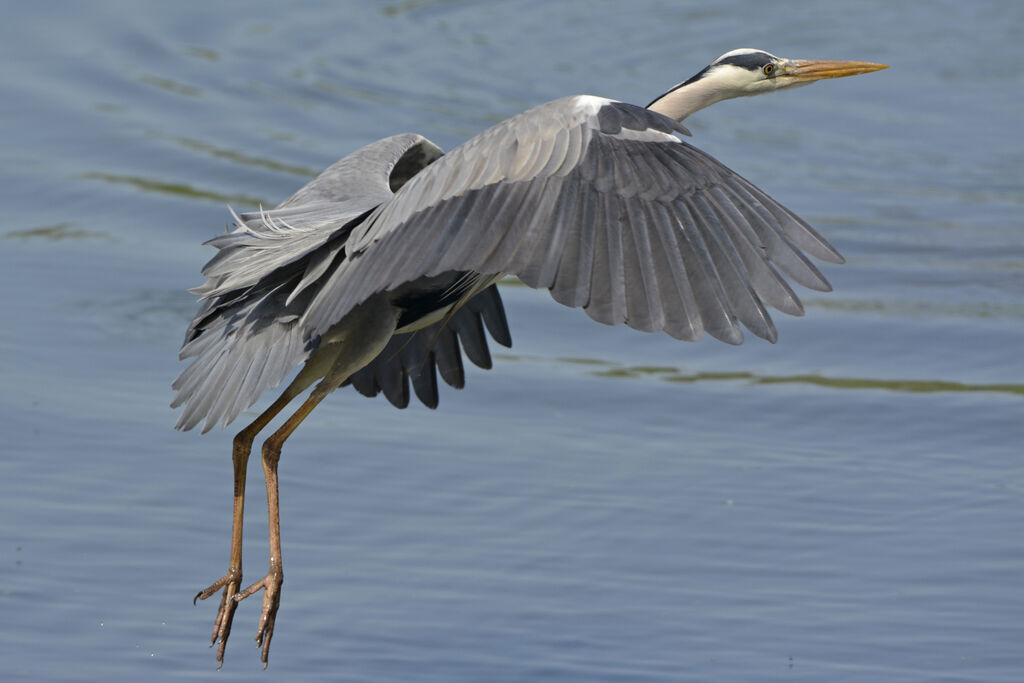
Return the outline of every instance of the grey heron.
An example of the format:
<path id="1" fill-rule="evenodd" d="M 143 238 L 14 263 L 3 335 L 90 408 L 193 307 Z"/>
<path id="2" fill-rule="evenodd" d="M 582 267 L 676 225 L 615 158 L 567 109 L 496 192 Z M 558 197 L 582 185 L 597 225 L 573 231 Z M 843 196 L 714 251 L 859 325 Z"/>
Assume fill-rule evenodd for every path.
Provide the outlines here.
<path id="1" fill-rule="evenodd" d="M 338 161 L 275 209 L 234 215 L 236 229 L 207 242 L 219 250 L 202 271 L 208 281 L 194 290 L 203 302 L 187 331 L 180 358 L 193 360 L 174 382 L 174 407 L 184 406 L 177 428 L 225 426 L 301 365 L 300 371 L 271 405 L 233 438 L 234 508 L 229 563 L 225 575 L 196 595 L 196 600 L 222 594 L 211 640 L 221 664 L 238 601 L 264 590 L 256 639 L 266 666 L 283 580 L 277 477 L 281 445 L 328 393 L 348 384 L 369 397 L 382 393 L 399 409 L 410 402 L 409 386 L 429 408 L 438 403 L 437 375 L 456 389 L 464 385 L 462 354 L 479 367 L 491 367 L 486 330 L 495 342 L 509 347 L 511 340 L 496 282 L 511 274 L 532 288 L 547 288 L 557 302 L 582 309 L 595 320 L 694 341 L 705 333 L 730 344 L 742 343 L 741 326 L 774 343 L 777 334 L 765 305 L 798 316 L 803 307 L 786 278 L 814 290 L 829 291 L 829 283 L 808 257 L 841 264 L 842 256 L 808 224 L 745 179 L 678 137 L 689 134 L 680 121 L 712 103 L 887 68 L 869 62 L 785 59 L 760 50 L 739 49 L 727 53 L 643 107 L 594 96 L 571 96 L 537 106 L 495 125 L 447 154 L 423 136 L 405 133 L 375 142 Z M 242 525 L 247 461 L 255 438 L 290 402 L 312 387 L 307 399 L 263 444 L 262 459 L 268 496 L 270 567 L 264 578 L 242 589 Z"/>

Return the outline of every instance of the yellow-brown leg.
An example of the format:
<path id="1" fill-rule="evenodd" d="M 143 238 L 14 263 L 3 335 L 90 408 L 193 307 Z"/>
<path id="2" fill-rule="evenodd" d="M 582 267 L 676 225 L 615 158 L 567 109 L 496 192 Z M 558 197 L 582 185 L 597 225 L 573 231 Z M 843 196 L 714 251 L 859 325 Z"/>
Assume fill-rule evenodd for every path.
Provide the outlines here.
<path id="1" fill-rule="evenodd" d="M 382 351 L 395 331 L 400 311 L 392 306 L 387 296 L 382 294 L 365 301 L 351 311 L 325 335 L 317 352 L 311 357 L 286 391 L 293 397 L 307 388 L 317 379 L 322 378 L 302 405 L 264 443 L 262 451 L 268 503 L 270 554 L 269 570 L 266 576 L 226 600 L 236 603 L 264 589 L 263 604 L 256 637 L 265 669 L 278 610 L 283 576 L 279 510 L 277 469 L 283 443 L 326 396 L 341 385 L 350 375 L 370 362 Z M 246 445 L 251 445 L 254 431 Z"/>
<path id="2" fill-rule="evenodd" d="M 244 503 L 247 463 L 255 437 L 298 393 L 287 389 L 265 412 L 235 436 L 233 443 L 234 502 L 233 507 L 232 535 L 228 569 L 225 575 L 213 584 L 196 594 L 194 601 L 205 600 L 223 588 L 219 608 L 211 638 L 211 647 L 219 641 L 217 654 L 218 668 L 222 665 L 225 649 L 237 603 L 234 599 L 239 590 L 242 577 L 242 550 Z"/>
<path id="3" fill-rule="evenodd" d="M 323 382 L 315 388 L 311 394 L 295 413 L 272 435 L 264 443 L 262 453 L 268 503 L 270 560 L 268 574 L 232 597 L 236 603 L 264 588 L 263 604 L 256 637 L 257 645 L 262 648 L 261 659 L 265 669 L 268 663 L 269 649 L 280 600 L 281 587 L 283 583 L 283 570 L 280 531 L 277 468 L 283 443 L 330 391 Z"/>

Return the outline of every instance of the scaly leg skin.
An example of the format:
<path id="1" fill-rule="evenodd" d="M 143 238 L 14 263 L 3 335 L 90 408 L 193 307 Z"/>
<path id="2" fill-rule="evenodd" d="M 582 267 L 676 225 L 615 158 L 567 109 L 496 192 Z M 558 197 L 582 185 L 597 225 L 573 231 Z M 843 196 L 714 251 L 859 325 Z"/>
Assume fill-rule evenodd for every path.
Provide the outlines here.
<path id="1" fill-rule="evenodd" d="M 255 639 L 261 650 L 261 660 L 266 668 L 268 664 L 269 650 L 280 601 L 283 573 L 279 513 L 278 482 L 277 468 L 283 443 L 316 406 L 329 392 L 322 383 L 312 393 L 297 411 L 263 444 L 263 464 L 267 490 L 270 557 L 270 565 L 267 575 L 235 595 L 232 600 L 236 603 L 263 589 L 264 593 L 262 610 Z"/>
<path id="2" fill-rule="evenodd" d="M 233 442 L 234 497 L 231 547 L 228 571 L 219 580 L 195 595 L 194 602 L 205 600 L 223 589 L 220 604 L 211 638 L 211 648 L 220 641 L 217 653 L 218 669 L 222 666 L 226 645 L 237 603 L 235 597 L 238 593 L 242 577 L 242 537 L 247 463 L 256 434 L 280 412 L 294 396 L 294 392 L 287 391 L 252 423 L 236 435 Z"/>
<path id="3" fill-rule="evenodd" d="M 280 540 L 277 474 L 277 463 L 279 459 L 279 448 L 274 452 L 269 448 L 270 444 L 269 440 L 264 446 L 263 461 L 267 485 L 270 538 L 270 565 L 267 575 L 233 597 L 236 603 L 264 589 L 262 610 L 255 639 L 261 650 L 261 660 L 266 668 L 268 664 L 269 650 L 277 614 L 280 604 L 281 589 L 283 582 L 283 571 Z"/>
<path id="4" fill-rule="evenodd" d="M 234 598 L 239 589 L 242 575 L 240 567 L 231 566 L 226 574 L 219 580 L 196 595 L 193 601 L 204 600 L 224 588 L 211 638 L 211 648 L 220 641 L 217 653 L 218 669 L 222 667 L 225 649 L 237 603 Z"/>
<path id="5" fill-rule="evenodd" d="M 223 589 L 219 607 L 211 637 L 211 648 L 220 641 L 217 653 L 218 668 L 223 665 L 224 653 L 237 603 L 232 599 L 240 587 L 242 575 L 241 563 L 242 557 L 242 530 L 247 462 L 254 435 L 247 438 L 247 430 L 243 430 L 235 438 L 233 444 L 234 498 L 231 547 L 228 570 L 223 577 L 197 594 L 193 602 L 206 599 Z"/>
<path id="6" fill-rule="evenodd" d="M 264 593 L 262 610 L 255 640 L 261 649 L 261 659 L 266 669 L 276 617 L 280 604 L 281 588 L 283 581 L 281 538 L 280 534 L 277 468 L 283 443 L 326 396 L 341 385 L 354 372 L 363 367 L 381 352 L 395 331 L 400 314 L 384 295 L 378 295 L 360 304 L 332 329 L 333 336 L 344 343 L 327 345 L 335 351 L 322 349 L 308 361 L 278 402 L 288 396 L 295 397 L 318 378 L 323 377 L 299 408 L 265 442 L 263 448 L 263 465 L 267 489 L 270 557 L 270 566 L 266 576 L 232 597 L 236 603 L 263 589 Z M 323 362 L 331 365 L 325 373 Z"/>

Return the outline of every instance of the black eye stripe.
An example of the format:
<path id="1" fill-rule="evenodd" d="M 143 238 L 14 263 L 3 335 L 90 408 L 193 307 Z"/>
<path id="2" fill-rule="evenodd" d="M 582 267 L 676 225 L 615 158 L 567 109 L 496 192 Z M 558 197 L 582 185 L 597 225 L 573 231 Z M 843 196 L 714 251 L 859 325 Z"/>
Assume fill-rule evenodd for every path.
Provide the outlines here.
<path id="1" fill-rule="evenodd" d="M 760 51 L 752 52 L 734 55 L 718 59 L 687 80 L 678 84 L 652 101 L 649 106 L 666 95 L 680 88 L 691 84 L 707 76 L 712 70 L 720 65 L 733 65 L 753 71 L 762 71 L 765 66 L 771 64 L 771 72 L 765 74 L 769 76 L 774 75 L 776 58 L 771 54 Z"/>
<path id="2" fill-rule="evenodd" d="M 748 53 L 730 56 L 715 62 L 715 65 L 728 64 L 755 71 L 762 69 L 765 65 L 774 61 L 772 57 L 766 53 L 761 52 Z"/>

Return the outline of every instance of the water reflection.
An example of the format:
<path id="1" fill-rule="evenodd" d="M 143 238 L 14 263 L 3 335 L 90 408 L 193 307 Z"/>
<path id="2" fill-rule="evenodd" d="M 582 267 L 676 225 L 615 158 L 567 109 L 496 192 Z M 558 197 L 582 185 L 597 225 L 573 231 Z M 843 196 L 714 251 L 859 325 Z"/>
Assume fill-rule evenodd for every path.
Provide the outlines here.
<path id="1" fill-rule="evenodd" d="M 186 54 L 207 61 L 215 62 L 221 60 L 221 56 L 219 52 L 212 49 L 194 46 L 190 46 L 186 48 Z"/>
<path id="2" fill-rule="evenodd" d="M 196 188 L 183 183 L 177 183 L 123 175 L 99 172 L 87 172 L 79 175 L 80 178 L 130 186 L 143 191 L 177 196 L 191 199 L 215 201 L 219 203 L 235 206 L 273 206 L 277 203 L 261 198 L 238 194 L 225 194 Z"/>
<path id="3" fill-rule="evenodd" d="M 318 169 L 286 163 L 272 159 L 248 154 L 189 137 L 177 137 L 172 139 L 184 148 L 204 153 L 214 157 L 227 160 L 242 165 L 264 168 L 273 171 L 292 174 L 306 178 L 312 178 L 320 172 Z M 156 131 L 152 131 L 153 137 L 167 137 Z"/>
<path id="4" fill-rule="evenodd" d="M 805 374 L 782 376 L 761 375 L 750 372 L 710 372 L 688 373 L 679 368 L 668 366 L 630 366 L 600 359 L 563 357 L 552 359 L 512 354 L 495 354 L 496 358 L 516 362 L 546 363 L 555 362 L 560 364 L 590 366 L 596 368 L 586 373 L 595 377 L 618 379 L 634 379 L 650 377 L 667 382 L 680 383 L 736 381 L 742 381 L 752 385 L 789 384 L 807 384 L 839 389 L 854 389 L 883 390 L 910 393 L 966 392 L 981 392 L 1004 393 L 1024 396 L 1024 384 L 973 384 L 941 380 L 919 380 L 828 377 L 814 374 Z"/>
<path id="5" fill-rule="evenodd" d="M 438 6 L 451 3 L 456 0 L 406 0 L 402 2 L 390 3 L 381 7 L 380 11 L 383 16 L 393 16 L 432 6 Z"/>
<path id="6" fill-rule="evenodd" d="M 690 74 L 724 50 L 746 44 L 803 56 L 864 57 L 894 64 L 882 77 L 717 107 L 691 120 L 696 144 L 764 187 L 836 241 L 849 264 L 827 270 L 836 292 L 808 295 L 808 315 L 775 346 L 680 345 L 667 337 L 604 328 L 511 280 L 502 283 L 519 355 L 497 355 L 494 374 L 473 376 L 465 392 L 447 391 L 437 412 L 414 406 L 402 414 L 346 390 L 305 425 L 282 470 L 290 585 L 274 670 L 288 680 L 767 680 L 794 672 L 808 680 L 1020 680 L 1022 630 L 1021 373 L 1023 161 L 1020 134 L 1019 11 L 956 2 L 847 4 L 812 1 L 802 20 L 746 0 L 709 3 L 483 2 L 419 0 L 313 4 L 147 3 L 7 3 L 5 45 L 16 58 L 0 74 L 5 222 L 0 231 L 0 277 L 8 293 L 0 335 L 0 548 L 9 551 L 0 596 L 10 618 L 0 628 L 3 680 L 206 680 L 216 668 L 206 646 L 212 613 L 192 607 L 191 595 L 225 560 L 232 430 L 200 437 L 171 431 L 170 386 L 203 264 L 214 252 L 198 245 L 231 221 L 225 207 L 272 206 L 343 154 L 391 133 L 420 131 L 449 149 L 491 123 L 548 99 L 585 91 L 635 102 Z M 251 463 L 248 573 L 266 566 L 258 453 Z M 260 666 L 243 648 L 254 624 L 245 620 L 220 680 L 252 680 Z M 938 65 L 922 46 L 956 44 L 957 60 Z"/>
<path id="7" fill-rule="evenodd" d="M 50 241 L 81 240 L 99 240 L 109 242 L 117 242 L 121 240 L 116 236 L 105 232 L 89 230 L 74 227 L 74 223 L 66 222 L 51 225 L 7 232 L 3 236 L 8 239 L 28 240 L 39 239 Z"/>
<path id="8" fill-rule="evenodd" d="M 142 83 L 156 87 L 171 93 L 191 97 L 200 97 L 202 93 L 201 89 L 195 86 L 180 83 L 168 78 L 149 74 L 144 74 L 138 78 Z"/>

